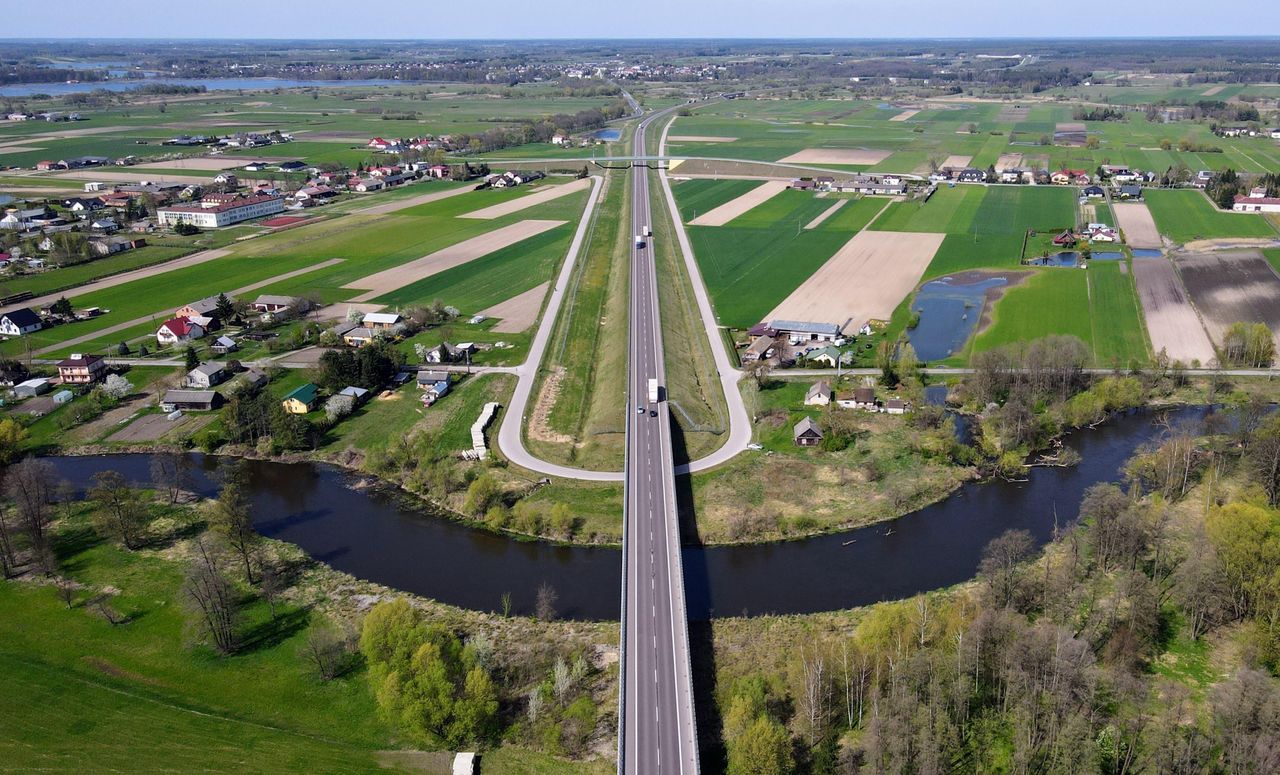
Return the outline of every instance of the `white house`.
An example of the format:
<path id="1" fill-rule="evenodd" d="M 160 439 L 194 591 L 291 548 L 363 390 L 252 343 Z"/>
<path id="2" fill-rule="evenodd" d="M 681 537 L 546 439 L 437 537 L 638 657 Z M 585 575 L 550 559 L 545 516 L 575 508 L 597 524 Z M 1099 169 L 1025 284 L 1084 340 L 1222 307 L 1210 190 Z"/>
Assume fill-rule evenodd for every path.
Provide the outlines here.
<path id="1" fill-rule="evenodd" d="M 164 322 L 157 331 L 156 337 L 159 345 L 172 345 L 204 337 L 204 329 L 187 318 L 177 317 Z"/>
<path id="2" fill-rule="evenodd" d="M 1266 190 L 1260 187 L 1252 189 L 1248 196 L 1238 195 L 1234 199 L 1233 211 L 1255 213 L 1271 213 L 1280 212 L 1280 198 L 1266 197 Z"/>
<path id="3" fill-rule="evenodd" d="M 820 380 L 812 385 L 806 393 L 804 404 L 807 406 L 819 405 L 824 406 L 830 404 L 834 399 L 834 394 L 832 389 L 830 383 L 825 380 Z"/>
<path id="4" fill-rule="evenodd" d="M 12 311 L 0 317 L 0 334 L 7 336 L 21 336 L 41 329 L 44 325 L 38 315 L 28 308 L 21 308 Z"/>

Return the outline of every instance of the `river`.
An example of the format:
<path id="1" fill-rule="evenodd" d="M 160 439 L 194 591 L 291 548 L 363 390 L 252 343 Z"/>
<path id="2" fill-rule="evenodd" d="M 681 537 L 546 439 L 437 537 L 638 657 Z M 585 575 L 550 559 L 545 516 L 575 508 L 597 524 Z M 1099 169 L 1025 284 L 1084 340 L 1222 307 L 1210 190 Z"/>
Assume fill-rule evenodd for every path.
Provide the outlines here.
<path id="1" fill-rule="evenodd" d="M 970 482 L 944 500 L 892 522 L 836 534 L 774 544 L 687 548 L 683 551 L 690 617 L 820 612 L 910 596 L 964 581 L 974 576 L 983 549 L 990 540 L 1009 529 L 1025 528 L 1042 544 L 1051 538 L 1055 524 L 1065 526 L 1076 518 L 1083 490 L 1099 481 L 1117 481 L 1121 465 L 1143 443 L 1159 436 L 1155 412 L 1140 411 L 1116 418 L 1100 428 L 1077 431 L 1066 439 L 1084 458 L 1076 468 L 1032 468 L 1027 482 Z M 513 613 L 531 613 L 539 585 L 548 584 L 557 592 L 559 616 L 578 619 L 612 619 L 618 617 L 621 553 L 615 548 L 572 547 L 517 541 L 424 513 L 403 495 L 376 488 L 352 487 L 363 478 L 326 464 L 250 461 L 255 524 L 262 535 L 296 544 L 318 560 L 355 576 L 466 608 L 497 612 L 504 593 L 510 593 Z M 113 468 L 139 484 L 150 480 L 148 454 L 46 458 L 64 479 L 83 489 L 95 472 Z M 218 458 L 193 454 L 195 490 L 206 496 L 215 494 Z M 1188 408 L 1168 412 L 1175 423 L 1199 423 L 1210 409 Z"/>

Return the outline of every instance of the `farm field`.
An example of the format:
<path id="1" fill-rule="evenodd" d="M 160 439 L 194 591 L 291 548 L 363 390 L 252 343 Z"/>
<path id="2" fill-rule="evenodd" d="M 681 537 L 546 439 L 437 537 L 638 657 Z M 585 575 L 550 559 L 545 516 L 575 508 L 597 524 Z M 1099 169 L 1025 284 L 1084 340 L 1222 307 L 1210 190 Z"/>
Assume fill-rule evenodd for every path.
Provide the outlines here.
<path id="1" fill-rule="evenodd" d="M 767 203 L 721 227 L 688 227 L 690 241 L 720 323 L 737 328 L 748 328 L 763 319 L 773 308 L 832 257 L 855 234 L 886 206 L 886 199 L 868 198 L 852 200 L 814 230 L 801 228 L 832 206 L 832 200 L 799 191 L 783 191 Z M 744 181 L 688 181 L 675 186 L 673 190 L 683 212 L 691 211 L 685 194 L 698 198 L 725 191 L 720 184 Z M 708 182 L 717 188 L 700 185 Z"/>
<path id="2" fill-rule="evenodd" d="M 722 226 L 748 214 L 752 209 L 766 204 L 770 199 L 788 189 L 788 184 L 784 181 L 767 181 L 754 187 L 745 193 L 689 221 L 690 226 Z"/>
<path id="3" fill-rule="evenodd" d="M 1158 249 L 1163 247 L 1163 241 L 1150 210 L 1146 203 L 1127 203 L 1118 205 L 1113 208 L 1117 221 L 1114 225 L 1122 230 L 1126 244 L 1132 249 Z"/>
<path id="4" fill-rule="evenodd" d="M 1280 331 L 1280 278 L 1259 251 L 1222 251 L 1218 252 L 1178 256 L 1176 264 L 1191 299 L 1199 311 L 1212 338 L 1220 345 L 1226 329 L 1235 322 L 1264 322 L 1274 335 Z"/>
<path id="5" fill-rule="evenodd" d="M 1096 359 L 1099 363 L 1121 367 L 1149 362 L 1150 358 L 1144 326 L 1132 278 L 1124 261 L 1093 261 L 1083 273 L 1087 276 L 1089 296 L 1089 317 L 1093 325 L 1092 334 Z"/>
<path id="6" fill-rule="evenodd" d="M 1150 339 L 1153 354 L 1158 355 L 1163 352 L 1169 359 L 1190 365 L 1196 361 L 1205 366 L 1216 358 L 1215 350 L 1172 262 L 1163 258 L 1153 259 L 1134 259 L 1132 266 L 1135 283 Z"/>
<path id="7" fill-rule="evenodd" d="M 1219 210 L 1199 191 L 1185 190 L 1148 190 L 1144 195 L 1159 232 L 1174 241 L 1183 244 L 1197 240 L 1221 238 L 1274 238 L 1280 236 L 1277 231 L 1266 219 L 1254 214 L 1228 212 Z"/>
<path id="8" fill-rule="evenodd" d="M 1095 343 L 1092 329 L 1088 279 L 1086 271 L 1067 269 L 1046 269 L 1037 272 L 1007 291 L 989 314 L 991 318 L 990 326 L 978 333 L 972 345 L 974 351 L 981 351 L 1004 345 L 1060 334 L 1076 336 L 1092 348 Z"/>

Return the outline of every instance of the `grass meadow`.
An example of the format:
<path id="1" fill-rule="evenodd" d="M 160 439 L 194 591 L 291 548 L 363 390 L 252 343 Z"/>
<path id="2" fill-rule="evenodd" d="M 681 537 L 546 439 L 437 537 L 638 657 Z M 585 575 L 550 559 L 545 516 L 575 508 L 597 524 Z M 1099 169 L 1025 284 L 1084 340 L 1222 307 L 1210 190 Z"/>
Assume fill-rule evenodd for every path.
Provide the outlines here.
<path id="1" fill-rule="evenodd" d="M 1268 220 L 1256 214 L 1236 213 L 1219 210 L 1201 192 L 1192 190 L 1146 190 L 1144 197 L 1161 234 L 1181 244 L 1201 239 L 1226 238 L 1277 237 L 1277 231 Z"/>

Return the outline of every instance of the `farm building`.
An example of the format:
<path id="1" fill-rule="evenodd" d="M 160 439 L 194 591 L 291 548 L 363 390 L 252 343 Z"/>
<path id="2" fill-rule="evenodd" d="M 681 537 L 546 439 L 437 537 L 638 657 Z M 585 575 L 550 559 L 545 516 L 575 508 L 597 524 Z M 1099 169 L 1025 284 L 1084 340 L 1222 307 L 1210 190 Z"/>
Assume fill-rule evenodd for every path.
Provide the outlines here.
<path id="1" fill-rule="evenodd" d="M 448 394 L 451 386 L 447 380 L 433 383 L 423 388 L 422 402 L 427 406 L 431 406 L 438 400 Z"/>
<path id="2" fill-rule="evenodd" d="M 161 401 L 160 408 L 167 413 L 179 410 L 190 411 L 208 411 L 217 408 L 221 403 L 221 395 L 211 390 L 179 390 L 166 390 Z"/>
<path id="3" fill-rule="evenodd" d="M 47 378 L 32 378 L 17 384 L 13 387 L 14 395 L 19 398 L 30 398 L 43 394 L 52 388 L 52 382 Z"/>
<path id="4" fill-rule="evenodd" d="M 884 407 L 883 411 L 889 414 L 899 415 L 904 414 L 908 410 L 908 405 L 906 401 L 900 398 L 891 398 L 886 401 Z"/>
<path id="5" fill-rule="evenodd" d="M 318 387 L 312 383 L 307 383 L 296 388 L 285 396 L 281 404 L 287 412 L 294 414 L 305 414 L 314 408 L 318 400 Z"/>
<path id="6" fill-rule="evenodd" d="M 770 322 L 769 327 L 773 329 L 793 342 L 804 341 L 833 341 L 840 336 L 841 326 L 836 324 L 813 322 L 809 321 L 775 320 Z"/>
<path id="7" fill-rule="evenodd" d="M 741 353 L 740 358 L 741 362 L 746 363 L 754 362 L 768 359 L 774 355 L 776 342 L 772 336 L 759 336 Z"/>
<path id="8" fill-rule="evenodd" d="M 819 445 L 823 437 L 823 433 L 813 419 L 806 416 L 797 423 L 793 429 L 793 441 L 796 446 L 802 446 L 806 447 Z"/>
<path id="9" fill-rule="evenodd" d="M 863 386 L 855 389 L 852 393 L 842 394 L 837 398 L 837 405 L 842 408 L 876 411 L 877 406 L 874 388 Z"/>
<path id="10" fill-rule="evenodd" d="M 377 330 L 389 330 L 401 324 L 403 319 L 399 314 L 393 313 L 371 312 L 364 315 L 361 322 L 366 328 Z"/>
<path id="11" fill-rule="evenodd" d="M 1232 209 L 1236 212 L 1254 212 L 1269 213 L 1280 212 L 1280 198 L 1267 197 L 1265 189 L 1255 189 L 1248 195 L 1236 195 Z"/>
<path id="12" fill-rule="evenodd" d="M 266 294 L 257 297 L 250 305 L 255 311 L 260 313 L 275 314 L 302 306 L 298 297 Z"/>

